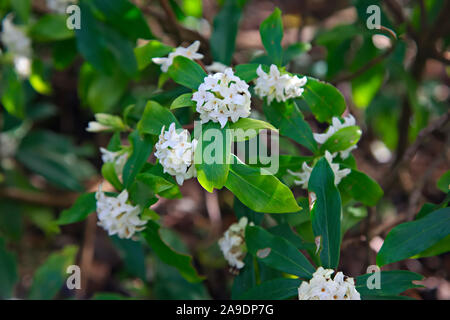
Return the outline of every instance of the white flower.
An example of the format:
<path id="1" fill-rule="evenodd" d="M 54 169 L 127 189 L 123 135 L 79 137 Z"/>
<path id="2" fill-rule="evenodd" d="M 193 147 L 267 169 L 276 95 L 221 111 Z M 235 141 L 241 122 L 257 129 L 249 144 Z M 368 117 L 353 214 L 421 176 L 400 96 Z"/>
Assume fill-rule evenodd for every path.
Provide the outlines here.
<path id="1" fill-rule="evenodd" d="M 120 176 L 123 170 L 125 164 L 128 158 L 128 153 L 124 153 L 117 151 L 118 152 L 113 152 L 101 147 L 100 146 L 100 151 L 102 154 L 101 158 L 102 158 L 103 163 L 114 163 L 114 165 L 115 171 L 118 176 Z"/>
<path id="2" fill-rule="evenodd" d="M 112 130 L 112 128 L 108 126 L 98 123 L 100 122 L 95 121 L 91 121 L 88 124 L 88 128 L 87 126 L 86 131 L 91 132 L 100 132 L 105 131 Z"/>
<path id="3" fill-rule="evenodd" d="M 209 74 L 210 73 L 223 72 L 229 67 L 219 62 L 214 62 L 210 65 L 206 66 L 205 67 Z"/>
<path id="4" fill-rule="evenodd" d="M 130 238 L 137 232 L 142 231 L 145 227 L 146 221 L 141 220 L 139 216 L 141 210 L 139 206 L 134 206 L 127 203 L 128 199 L 128 194 L 127 190 L 123 190 L 117 197 L 110 197 L 105 195 L 102 191 L 101 183 L 95 196 L 97 201 L 96 204 L 98 219 L 98 225 L 102 227 L 107 231 L 109 235 L 117 235 L 121 238 Z"/>
<path id="5" fill-rule="evenodd" d="M 350 126 L 354 126 L 356 124 L 355 119 L 350 113 L 348 116 L 343 118 L 344 122 L 343 123 L 336 117 L 332 117 L 332 125 L 330 125 L 326 132 L 321 134 L 315 133 L 313 135 L 316 142 L 320 144 L 324 144 L 333 134 L 342 129 Z M 358 147 L 355 145 L 345 149 L 347 150 L 340 151 L 341 158 L 346 159 L 350 155 L 351 151 Z"/>
<path id="6" fill-rule="evenodd" d="M 334 184 L 337 186 L 343 178 L 349 174 L 352 171 L 348 168 L 340 170 L 340 165 L 337 163 L 333 163 L 333 158 L 337 155 L 336 153 L 332 154 L 327 150 L 325 153 L 325 157 L 329 164 L 334 174 Z M 302 166 L 303 172 L 294 172 L 288 169 L 288 173 L 294 176 L 299 178 L 299 180 L 294 180 L 295 185 L 301 185 L 304 189 L 308 189 L 308 184 L 310 177 L 313 168 L 309 167 L 305 161 Z"/>
<path id="7" fill-rule="evenodd" d="M 61 14 L 65 14 L 66 12 L 66 8 L 71 5 L 76 3 L 78 1 L 76 0 L 46 0 L 46 4 L 49 9 L 53 12 Z"/>
<path id="8" fill-rule="evenodd" d="M 331 269 L 324 269 L 323 267 L 319 267 L 313 275 L 313 278 L 308 282 L 302 282 L 298 290 L 299 296 L 299 300 L 361 300 L 360 296 L 355 287 L 354 279 L 349 277 L 345 277 L 342 272 L 338 272 L 332 280 L 331 276 L 335 271 Z"/>
<path id="9" fill-rule="evenodd" d="M 219 239 L 218 243 L 221 250 L 225 258 L 231 267 L 238 269 L 244 268 L 244 264 L 243 260 L 246 254 L 245 243 L 245 229 L 248 223 L 248 219 L 246 217 L 242 217 L 238 223 L 233 223 L 224 234 L 222 238 Z M 248 224 L 253 226 L 253 223 Z"/>
<path id="10" fill-rule="evenodd" d="M 30 58 L 23 56 L 15 56 L 14 59 L 14 66 L 17 73 L 21 78 L 28 78 L 31 74 L 31 65 L 32 63 Z"/>
<path id="11" fill-rule="evenodd" d="M 4 44 L 7 48 L 9 52 L 16 56 L 30 57 L 32 52 L 31 47 L 31 41 L 23 31 L 12 23 L 13 15 L 9 14 L 3 21 L 3 30 L 1 34 L 1 39 Z"/>
<path id="12" fill-rule="evenodd" d="M 248 117 L 250 114 L 250 108 L 251 98 L 247 83 L 236 76 L 234 74 L 231 68 L 227 68 L 223 73 L 217 73 L 205 77 L 204 82 L 199 86 L 198 91 L 193 94 L 192 100 L 196 102 L 196 111 L 200 113 L 200 117 L 202 124 L 210 121 L 219 122 L 223 129 L 229 118 L 232 122 L 236 122 L 241 117 Z"/>
<path id="13" fill-rule="evenodd" d="M 12 23 L 13 15 L 9 14 L 3 21 L 3 30 L 0 37 L 2 42 L 6 47 L 9 53 L 11 53 L 14 57 L 14 66 L 17 73 L 20 77 L 25 78 L 29 77 L 31 73 L 31 58 L 32 52 L 31 41 L 25 33 L 19 28 Z"/>
<path id="14" fill-rule="evenodd" d="M 177 133 L 174 122 L 170 126 L 168 131 L 165 131 L 165 126 L 162 128 L 158 143 L 156 145 L 156 150 L 155 155 L 159 160 L 164 169 L 164 171 L 174 176 L 178 184 L 182 185 L 185 180 L 196 176 L 197 173 L 194 164 L 194 154 L 197 144 L 196 138 L 191 141 L 189 131 L 184 129 Z"/>
<path id="15" fill-rule="evenodd" d="M 304 90 L 302 87 L 306 84 L 308 78 L 304 77 L 300 78 L 286 74 L 281 75 L 277 65 L 271 64 L 269 75 L 262 70 L 261 64 L 257 69 L 257 73 L 258 77 L 255 81 L 255 92 L 260 98 L 267 97 L 269 105 L 274 99 L 279 102 L 283 102 L 289 99 L 299 97 L 301 96 Z"/>
<path id="16" fill-rule="evenodd" d="M 200 46 L 200 42 L 197 40 L 186 48 L 182 47 L 177 47 L 174 52 L 169 53 L 168 58 L 158 57 L 151 60 L 156 64 L 161 64 L 161 72 L 167 72 L 169 68 L 173 63 L 173 59 L 177 56 L 183 56 L 189 59 L 194 60 L 199 60 L 203 58 L 203 55 L 197 52 Z"/>

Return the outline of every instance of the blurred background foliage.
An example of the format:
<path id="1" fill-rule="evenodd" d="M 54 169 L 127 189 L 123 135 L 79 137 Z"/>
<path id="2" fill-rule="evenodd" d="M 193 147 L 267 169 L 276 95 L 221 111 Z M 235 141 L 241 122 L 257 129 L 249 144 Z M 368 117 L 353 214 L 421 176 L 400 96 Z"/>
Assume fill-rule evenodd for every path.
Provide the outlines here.
<path id="1" fill-rule="evenodd" d="M 411 219 L 424 203 L 441 203 L 449 189 L 449 87 L 450 1 L 442 0 L 345 0 L 333 1 L 317 0 L 279 1 L 251 0 L 80 0 L 81 30 L 66 29 L 67 15 L 51 12 L 42 0 L 0 0 L 0 18 L 13 13 L 15 23 L 31 38 L 33 50 L 30 74 L 26 80 L 16 72 L 10 56 L 3 45 L 1 53 L 0 168 L 0 297 L 39 298 L 92 298 L 96 299 L 147 298 L 174 299 L 230 298 L 231 278 L 216 243 L 217 238 L 234 218 L 232 195 L 226 192 L 207 194 L 193 181 L 186 182 L 182 189 L 183 199 L 159 201 L 154 209 L 159 213 L 165 226 L 172 227 L 175 231 L 164 231 L 163 239 L 179 251 L 193 254 L 196 268 L 209 279 L 201 284 L 188 283 L 173 268 L 163 264 L 139 243 L 109 237 L 96 226 L 95 215 L 82 223 L 61 227 L 55 222 L 63 208 L 70 207 L 80 191 L 94 191 L 101 180 L 98 147 L 107 145 L 110 134 L 93 135 L 85 130 L 94 113 L 126 114 L 131 121 L 138 120 L 147 100 L 152 99 L 166 106 L 187 90 L 169 80 L 150 59 L 167 55 L 171 48 L 200 40 L 205 65 L 217 61 L 229 65 L 251 62 L 262 63 L 267 61 L 259 35 L 259 25 L 277 6 L 283 11 L 284 35 L 284 63 L 289 71 L 312 76 L 334 83 L 345 97 L 348 108 L 364 131 L 355 156 L 360 168 L 380 183 L 386 194 L 377 206 L 369 209 L 354 207 L 345 212 L 344 228 L 352 230 L 343 243 L 342 268 L 346 274 L 362 274 L 366 270 L 362 266 L 373 263 L 382 238 L 393 225 Z M 409 290 L 409 296 L 427 299 L 450 299 L 450 258 L 448 254 L 403 262 L 401 267 L 426 275 L 425 288 Z M 77 262 L 83 269 L 83 289 L 74 292 L 63 288 L 66 266 Z M 367 28 L 367 7 L 374 4 L 381 8 L 381 23 L 384 35 L 376 35 Z M 294 155 L 306 149 L 285 139 L 281 143 L 282 151 Z M 314 122 L 306 105 L 299 102 L 301 109 L 316 131 L 324 129 L 327 125 Z M 176 109 L 177 118 L 184 124 L 192 122 L 192 113 Z M 251 109 L 261 112 L 262 106 L 255 103 Z"/>

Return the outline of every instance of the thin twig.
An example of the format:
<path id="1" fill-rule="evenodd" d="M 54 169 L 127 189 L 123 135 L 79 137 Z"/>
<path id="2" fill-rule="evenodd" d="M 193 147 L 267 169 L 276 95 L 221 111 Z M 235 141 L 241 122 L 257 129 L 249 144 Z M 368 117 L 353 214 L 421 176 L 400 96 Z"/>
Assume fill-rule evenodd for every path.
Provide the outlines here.
<path id="1" fill-rule="evenodd" d="M 397 36 L 393 31 L 388 28 L 381 26 L 380 30 L 389 35 L 391 39 L 391 45 L 389 49 L 388 49 L 380 55 L 376 57 L 371 60 L 354 72 L 350 74 L 339 76 L 331 83 L 335 84 L 341 82 L 350 80 L 356 78 L 382 61 L 388 57 L 394 50 L 396 46 L 397 40 Z"/>

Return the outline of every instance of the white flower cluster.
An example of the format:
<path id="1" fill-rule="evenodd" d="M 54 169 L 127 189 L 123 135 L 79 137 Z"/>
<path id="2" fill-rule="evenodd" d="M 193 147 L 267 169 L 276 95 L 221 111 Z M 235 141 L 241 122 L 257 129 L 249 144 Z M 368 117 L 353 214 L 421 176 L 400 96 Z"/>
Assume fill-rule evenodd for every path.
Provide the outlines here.
<path id="1" fill-rule="evenodd" d="M 124 153 L 117 151 L 118 152 L 113 152 L 108 150 L 104 148 L 100 148 L 101 156 L 103 163 L 114 163 L 115 171 L 119 177 L 122 172 L 125 164 L 128 158 L 128 153 Z"/>
<path id="2" fill-rule="evenodd" d="M 178 133 L 177 133 L 174 122 L 170 126 L 168 131 L 165 131 L 165 126 L 162 128 L 158 143 L 156 145 L 156 150 L 155 155 L 159 160 L 164 169 L 164 171 L 174 176 L 178 184 L 182 185 L 185 180 L 196 176 L 197 173 L 194 164 L 194 154 L 197 144 L 196 138 L 191 141 L 189 131 L 185 129 Z"/>
<path id="3" fill-rule="evenodd" d="M 106 196 L 102 191 L 102 187 L 100 184 L 98 191 L 96 194 L 96 205 L 98 218 L 99 220 L 98 225 L 102 227 L 107 231 L 109 235 L 117 235 L 121 238 L 130 238 L 137 232 L 142 231 L 145 227 L 146 221 L 141 220 L 139 216 L 140 212 L 140 206 L 133 206 L 127 203 L 128 199 L 128 194 L 127 190 L 122 191 L 117 198 Z"/>
<path id="4" fill-rule="evenodd" d="M 169 68 L 172 64 L 173 60 L 176 56 L 183 56 L 189 59 L 194 60 L 199 60 L 203 58 L 203 55 L 197 52 L 200 46 L 200 42 L 197 40 L 186 48 L 180 46 L 176 48 L 173 52 L 169 53 L 168 57 L 156 57 L 151 60 L 156 64 L 161 65 L 161 72 L 167 72 Z"/>
<path id="5" fill-rule="evenodd" d="M 361 300 L 360 295 L 356 289 L 354 279 L 349 277 L 344 276 L 342 272 L 338 272 L 334 277 L 334 279 L 331 279 L 331 275 L 335 272 L 331 269 L 324 269 L 323 267 L 319 267 L 313 275 L 313 278 L 308 282 L 302 282 L 298 290 L 299 296 L 299 300 Z"/>
<path id="6" fill-rule="evenodd" d="M 48 8 L 49 9 L 53 12 L 61 14 L 65 14 L 66 12 L 66 8 L 71 5 L 76 3 L 78 1 L 76 0 L 46 0 L 46 4 Z"/>
<path id="7" fill-rule="evenodd" d="M 332 117 L 332 125 L 328 128 L 326 132 L 321 134 L 315 133 L 313 135 L 316 142 L 320 144 L 324 144 L 333 134 L 342 129 L 347 127 L 354 126 L 356 123 L 355 119 L 350 113 L 348 116 L 343 118 L 344 122 L 343 123 L 336 117 Z M 344 150 L 339 152 L 342 159 L 346 159 L 350 155 L 351 151 L 358 147 L 354 145 Z"/>
<path id="8" fill-rule="evenodd" d="M 329 164 L 334 174 L 334 182 L 337 187 L 341 180 L 352 171 L 348 168 L 340 170 L 340 165 L 337 163 L 333 163 L 333 158 L 337 155 L 336 153 L 332 154 L 328 151 L 325 151 L 325 157 Z M 298 180 L 294 180 L 294 183 L 301 186 L 306 189 L 308 188 L 308 184 L 313 168 L 309 166 L 304 162 L 302 166 L 303 172 L 294 172 L 288 169 L 288 173 L 300 179 Z"/>
<path id="9" fill-rule="evenodd" d="M 14 16 L 10 14 L 3 19 L 3 29 L 1 35 L 1 40 L 6 47 L 9 53 L 11 53 L 14 57 L 14 63 L 15 69 L 19 76 L 23 78 L 27 78 L 31 73 L 31 58 L 32 52 L 31 41 L 25 33 L 12 22 Z"/>
<path id="10" fill-rule="evenodd" d="M 196 111 L 200 113 L 200 117 L 202 124 L 210 121 L 219 122 L 222 128 L 226 125 L 229 117 L 234 123 L 241 117 L 245 118 L 250 115 L 251 96 L 246 82 L 235 76 L 231 68 L 227 68 L 223 73 L 217 73 L 205 77 L 204 82 L 199 86 L 198 91 L 193 94 L 192 100 L 196 102 Z"/>
<path id="11" fill-rule="evenodd" d="M 289 99 L 299 97 L 301 96 L 304 90 L 302 87 L 306 84 L 308 78 L 304 77 L 300 78 L 286 74 L 281 75 L 277 65 L 271 64 L 269 75 L 262 70 L 261 64 L 257 69 L 257 73 L 258 77 L 255 81 L 255 92 L 260 98 L 266 97 L 269 104 L 275 99 L 279 102 L 283 102 Z"/>
<path id="12" fill-rule="evenodd" d="M 245 245 L 245 229 L 248 223 L 247 217 L 242 217 L 238 223 L 233 223 L 224 234 L 222 238 L 218 242 L 220 248 L 225 258 L 231 267 L 238 269 L 244 268 L 244 264 L 243 260 L 246 254 Z M 253 226 L 253 223 L 248 224 Z"/>

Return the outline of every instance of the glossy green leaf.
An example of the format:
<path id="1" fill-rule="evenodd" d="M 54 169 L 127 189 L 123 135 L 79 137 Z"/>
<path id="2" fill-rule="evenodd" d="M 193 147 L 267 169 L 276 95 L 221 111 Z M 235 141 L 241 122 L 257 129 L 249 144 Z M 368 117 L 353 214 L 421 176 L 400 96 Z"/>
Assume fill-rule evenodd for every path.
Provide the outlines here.
<path id="1" fill-rule="evenodd" d="M 342 193 L 349 194 L 353 199 L 362 203 L 368 206 L 373 206 L 380 200 L 383 195 L 383 191 L 378 183 L 364 173 L 354 169 L 351 169 L 351 172 L 345 177 L 341 181 L 338 186 Z M 348 168 L 347 166 L 341 165 L 340 168 Z"/>
<path id="2" fill-rule="evenodd" d="M 275 279 L 264 282 L 254 287 L 247 291 L 239 297 L 239 299 L 246 300 L 282 300 L 286 299 L 291 298 L 298 295 L 298 289 L 302 281 L 298 279 L 278 278 L 280 279 Z"/>
<path id="3" fill-rule="evenodd" d="M 129 140 L 133 150 L 127 161 L 124 166 L 123 171 L 123 185 L 127 187 L 131 186 L 136 176 L 144 166 L 153 150 L 153 140 L 151 136 L 147 135 L 141 136 L 138 131 L 133 131 L 129 136 Z"/>
<path id="4" fill-rule="evenodd" d="M 260 64 L 258 63 L 252 63 L 248 64 L 240 64 L 235 67 L 235 75 L 239 77 L 241 79 L 247 82 L 250 82 L 258 77 L 256 71 Z M 262 68 L 267 74 L 270 70 L 269 66 L 263 65 L 262 64 Z"/>
<path id="5" fill-rule="evenodd" d="M 354 145 L 358 142 L 361 136 L 362 132 L 359 126 L 350 126 L 341 129 L 336 132 L 331 136 L 327 140 L 321 147 L 321 149 L 324 153 L 326 149 L 331 153 L 345 150 Z"/>
<path id="6" fill-rule="evenodd" d="M 150 64 L 152 63 L 152 58 L 160 57 L 164 57 L 168 55 L 173 49 L 172 47 L 165 45 L 159 41 L 155 40 L 152 40 L 142 46 L 134 48 L 134 51 L 137 61 L 139 71 L 142 70 Z"/>
<path id="7" fill-rule="evenodd" d="M 30 32 L 30 36 L 36 41 L 48 41 L 65 40 L 70 38 L 74 36 L 74 31 L 67 28 L 66 23 L 67 18 L 65 15 L 55 14 L 47 14 L 42 17 L 31 27 Z"/>
<path id="8" fill-rule="evenodd" d="M 280 213 L 295 212 L 301 209 L 298 205 L 290 189 L 276 178 L 263 169 L 258 169 L 252 168 L 237 160 L 231 166 L 227 181 L 225 185 L 241 202 L 251 209 L 257 212 L 272 213 Z"/>
<path id="9" fill-rule="evenodd" d="M 249 251 L 252 255 L 265 264 L 273 268 L 289 274 L 296 275 L 302 278 L 310 279 L 315 269 L 302 253 L 291 243 L 284 238 L 272 235 L 272 234 L 260 227 L 254 226 L 248 226 L 246 229 L 245 239 Z"/>
<path id="10" fill-rule="evenodd" d="M 171 78 L 177 83 L 191 89 L 197 90 L 200 85 L 204 79 L 207 75 L 206 73 L 199 64 L 185 57 L 181 56 L 178 56 L 174 58 L 172 65 L 169 68 L 168 73 Z"/>
<path id="11" fill-rule="evenodd" d="M 202 132 L 198 140 L 198 142 L 194 156 L 194 161 L 197 172 L 197 178 L 199 182 L 208 192 L 212 192 L 215 188 L 220 189 L 224 186 L 227 181 L 230 166 L 231 152 L 231 145 L 232 139 L 230 131 L 228 129 L 228 124 L 222 129 L 219 123 L 209 122 L 202 126 Z"/>
<path id="12" fill-rule="evenodd" d="M 17 265 L 15 255 L 7 251 L 5 245 L 5 241 L 0 237 L 0 284 L 1 282 L 0 289 L 0 299 L 7 299 L 11 298 L 13 294 L 13 290 L 15 285 L 18 280 Z"/>
<path id="13" fill-rule="evenodd" d="M 62 211 L 57 221 L 58 224 L 61 225 L 69 224 L 77 222 L 82 221 L 90 214 L 96 211 L 96 202 L 95 193 L 87 193 L 80 195 L 71 208 Z"/>
<path id="14" fill-rule="evenodd" d="M 336 116 L 337 117 L 341 116 L 345 110 L 346 106 L 344 98 L 337 88 L 328 83 L 309 77 L 308 77 L 302 97 L 305 101 L 319 122 L 331 122 L 332 117 Z"/>
<path id="15" fill-rule="evenodd" d="M 275 8 L 274 12 L 266 19 L 261 23 L 260 28 L 260 34 L 262 42 L 268 54 L 271 59 L 271 62 L 279 66 L 282 64 L 283 55 L 283 51 L 281 43 L 283 36 L 283 26 L 281 16 L 281 11 L 277 8 Z"/>
<path id="16" fill-rule="evenodd" d="M 339 262 L 341 238 L 341 200 L 339 192 L 334 183 L 334 176 L 333 172 L 325 158 L 321 158 L 314 167 L 309 180 L 308 187 L 308 192 L 314 192 L 317 198 L 314 209 L 311 213 L 311 219 L 315 237 L 320 237 L 321 247 L 320 257 L 324 268 L 329 268 L 333 269 L 337 268 Z"/>
<path id="17" fill-rule="evenodd" d="M 450 234 L 450 208 L 443 208 L 433 212 L 418 220 L 403 223 L 393 228 L 385 238 L 383 245 L 377 255 L 377 264 L 381 266 L 409 258 L 426 250 L 442 239 Z"/>
<path id="18" fill-rule="evenodd" d="M 123 188 L 122 184 L 117 175 L 115 167 L 115 164 L 111 162 L 108 162 L 103 164 L 101 171 L 102 175 L 116 190 L 121 191 Z"/>
<path id="19" fill-rule="evenodd" d="M 4 67 L 2 74 L 1 103 L 8 113 L 18 118 L 24 118 L 25 114 L 25 93 L 23 85 L 15 71 L 10 67 Z"/>
<path id="20" fill-rule="evenodd" d="M 269 130 L 277 132 L 279 131 L 276 128 L 270 124 L 264 121 L 250 118 L 240 118 L 237 122 L 229 124 L 229 128 L 235 130 L 233 137 L 234 141 L 245 141 L 250 139 L 258 135 L 260 131 L 265 130 Z"/>
<path id="21" fill-rule="evenodd" d="M 422 287 L 413 283 L 413 281 L 419 281 L 423 279 L 422 275 L 408 271 L 398 270 L 391 271 L 382 271 L 376 273 L 366 274 L 356 277 L 356 290 L 361 294 L 362 300 L 367 296 L 373 296 L 396 295 L 401 293 L 412 288 Z M 372 287 L 376 285 L 375 277 L 380 276 L 380 287 L 379 289 Z M 374 288 L 372 290 L 368 287 Z"/>
<path id="22" fill-rule="evenodd" d="M 225 0 L 221 9 L 214 19 L 213 24 L 213 31 L 210 40 L 210 46 L 214 62 L 215 61 L 220 62 L 226 65 L 230 65 L 235 48 L 236 37 L 242 12 L 242 8 L 239 4 L 239 0 Z"/>
<path id="23" fill-rule="evenodd" d="M 163 107 L 158 103 L 154 101 L 148 101 L 141 118 L 137 126 L 138 129 L 141 134 L 145 134 L 160 135 L 163 126 L 165 126 L 165 130 L 169 130 L 170 125 L 174 122 L 179 129 L 181 127 L 174 115 L 166 108 Z"/>
<path id="24" fill-rule="evenodd" d="M 176 109 L 184 107 L 194 107 L 194 109 L 196 105 L 195 103 L 192 99 L 192 93 L 187 93 L 179 96 L 173 101 L 170 107 L 170 109 Z"/>
<path id="25" fill-rule="evenodd" d="M 161 238 L 159 232 L 160 226 L 156 223 L 152 221 L 148 221 L 146 229 L 142 233 L 148 244 L 152 249 L 157 256 L 165 263 L 176 268 L 187 281 L 192 282 L 199 282 L 203 280 L 203 277 L 199 276 L 196 271 L 192 265 L 192 257 L 187 255 L 178 253 L 168 246 Z"/>
<path id="26" fill-rule="evenodd" d="M 64 249 L 56 253 L 51 254 L 47 260 L 39 268 L 34 275 L 32 284 L 28 298 L 32 300 L 48 300 L 54 298 L 63 286 L 69 274 L 66 272 L 69 265 L 74 265 L 76 254 L 78 250 L 78 246 L 66 246 Z"/>
<path id="27" fill-rule="evenodd" d="M 280 103 L 273 101 L 269 106 L 265 101 L 263 108 L 266 117 L 274 126 L 279 128 L 281 134 L 290 138 L 304 146 L 313 152 L 317 151 L 317 145 L 314 139 L 312 131 L 308 123 L 304 119 L 302 114 L 298 109 L 296 105 L 293 101 Z"/>

